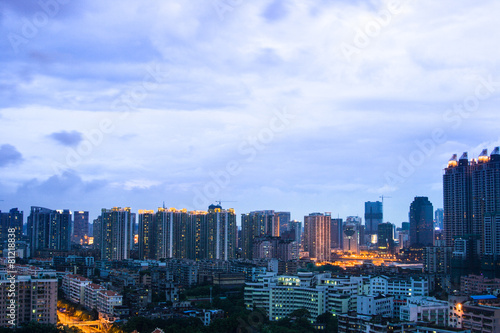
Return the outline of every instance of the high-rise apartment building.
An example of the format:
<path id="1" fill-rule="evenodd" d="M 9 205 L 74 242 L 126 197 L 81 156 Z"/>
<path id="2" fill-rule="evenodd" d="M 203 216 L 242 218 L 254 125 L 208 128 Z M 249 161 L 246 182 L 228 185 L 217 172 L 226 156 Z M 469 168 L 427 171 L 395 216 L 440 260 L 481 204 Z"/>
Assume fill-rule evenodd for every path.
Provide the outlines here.
<path id="1" fill-rule="evenodd" d="M 44 250 L 48 249 L 52 250 L 69 251 L 71 248 L 71 236 L 72 214 L 69 210 L 53 210 L 45 208 L 32 206 L 31 209 L 30 216 L 28 216 L 28 237 L 31 243 L 31 248 L 33 252 L 39 250 Z"/>
<path id="2" fill-rule="evenodd" d="M 253 245 L 254 239 L 264 236 L 279 236 L 279 223 L 275 218 L 275 214 L 274 210 L 264 210 L 260 211 L 254 211 L 247 214 L 242 214 L 241 218 L 243 243 L 242 245 L 243 257 L 249 259 L 253 259 Z"/>
<path id="3" fill-rule="evenodd" d="M 235 258 L 237 233 L 236 224 L 236 216 L 233 209 L 223 209 L 218 205 L 211 205 L 208 211 L 188 211 L 184 209 L 179 210 L 174 208 L 158 208 L 157 212 L 149 211 L 139 211 L 139 252 L 140 258 L 152 258 L 156 259 L 167 258 L 189 259 L 200 260 L 204 259 L 227 260 Z"/>
<path id="4" fill-rule="evenodd" d="M 82 244 L 83 240 L 84 240 L 85 236 L 89 236 L 89 212 L 87 211 L 75 211 L 73 217 L 74 222 L 73 223 L 73 237 L 72 239 L 74 243 L 78 244 Z"/>
<path id="5" fill-rule="evenodd" d="M 309 258 L 314 258 L 318 261 L 330 261 L 331 245 L 330 246 L 331 238 L 331 213 L 312 213 L 304 217 L 304 250 L 309 252 Z"/>
<path id="6" fill-rule="evenodd" d="M 279 226 L 278 235 L 276 236 L 280 236 L 282 232 L 289 230 L 289 224 L 291 220 L 291 216 L 290 212 L 275 212 L 275 221 Z"/>
<path id="7" fill-rule="evenodd" d="M 495 267 L 496 275 L 500 274 L 500 240 L 500 150 L 497 146 L 489 157 L 486 149 L 480 154 L 477 161 L 473 161 L 471 174 L 472 182 L 472 221 L 473 225 L 472 230 L 473 234 L 479 235 L 479 247 L 482 258 L 483 267 L 488 270 Z"/>
<path id="8" fill-rule="evenodd" d="M 100 217 L 98 220 L 100 220 L 100 239 L 98 243 L 101 251 L 101 260 L 122 260 L 130 258 L 130 251 L 134 243 L 134 239 L 132 222 L 130 208 L 128 207 L 125 208 L 115 207 L 111 209 L 102 209 Z"/>
<path id="9" fill-rule="evenodd" d="M 427 246 L 433 246 L 434 242 L 433 211 L 434 212 L 432 204 L 427 197 L 415 197 L 414 201 L 411 203 L 409 212 L 410 228 L 410 247 L 415 248 L 421 248 Z"/>
<path id="10" fill-rule="evenodd" d="M 236 217 L 234 209 L 224 209 L 219 205 L 210 205 L 207 216 L 207 223 L 208 243 L 206 247 L 206 253 L 201 255 L 199 259 L 206 259 L 227 260 L 235 258 L 237 232 L 236 221 Z M 199 236 L 200 239 L 204 239 L 206 234 L 202 233 Z M 278 225 L 278 235 L 279 233 L 279 223 Z"/>
<path id="11" fill-rule="evenodd" d="M 99 216 L 97 218 L 93 220 L 92 229 L 93 245 L 94 249 L 101 249 L 101 244 L 100 242 L 102 241 L 101 234 L 102 222 L 102 218 L 103 217 Z"/>
<path id="12" fill-rule="evenodd" d="M 482 151 L 477 160 L 473 159 L 469 161 L 467 152 L 463 154 L 457 162 L 457 155 L 453 155 L 444 171 L 443 180 L 444 214 L 444 238 L 447 246 L 454 246 L 452 266 L 456 281 L 458 276 L 473 273 L 477 274 L 481 271 L 490 276 L 500 276 L 500 262 L 499 257 L 500 249 L 500 150 L 497 146 L 489 157 L 486 149 Z"/>
<path id="13" fill-rule="evenodd" d="M 4 213 L 0 211 L 0 244 L 8 240 L 8 228 L 15 228 L 15 237 L 16 241 L 22 240 L 21 239 L 23 228 L 23 212 L 18 210 L 18 208 L 14 208 L 7 212 Z"/>
<path id="14" fill-rule="evenodd" d="M 139 210 L 138 214 L 139 214 L 138 218 L 139 222 L 138 231 L 138 241 L 139 259 L 154 259 L 156 255 L 156 232 L 154 222 L 154 218 L 155 214 L 153 210 Z"/>
<path id="15" fill-rule="evenodd" d="M 472 193 L 471 170 L 469 164 L 467 153 L 464 153 L 457 162 L 457 155 L 453 155 L 449 162 L 447 167 L 444 172 L 443 179 L 444 215 L 443 221 L 444 227 L 444 239 L 447 246 L 455 246 L 455 239 L 460 238 L 464 239 L 472 235 Z M 472 245 L 469 250 L 472 250 Z"/>
<path id="16" fill-rule="evenodd" d="M 365 234 L 370 235 L 377 234 L 378 225 L 383 222 L 383 209 L 382 202 L 377 201 L 375 202 L 365 202 Z"/>

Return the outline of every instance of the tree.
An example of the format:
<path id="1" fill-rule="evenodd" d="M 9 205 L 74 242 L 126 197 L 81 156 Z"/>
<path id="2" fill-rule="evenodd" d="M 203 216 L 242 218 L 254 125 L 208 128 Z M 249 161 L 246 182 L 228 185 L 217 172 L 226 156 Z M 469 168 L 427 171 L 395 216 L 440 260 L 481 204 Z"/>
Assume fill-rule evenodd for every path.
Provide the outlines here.
<path id="1" fill-rule="evenodd" d="M 317 323 L 320 323 L 325 325 L 325 330 L 328 332 L 338 332 L 338 317 L 334 315 L 329 312 L 325 312 L 317 317 Z"/>

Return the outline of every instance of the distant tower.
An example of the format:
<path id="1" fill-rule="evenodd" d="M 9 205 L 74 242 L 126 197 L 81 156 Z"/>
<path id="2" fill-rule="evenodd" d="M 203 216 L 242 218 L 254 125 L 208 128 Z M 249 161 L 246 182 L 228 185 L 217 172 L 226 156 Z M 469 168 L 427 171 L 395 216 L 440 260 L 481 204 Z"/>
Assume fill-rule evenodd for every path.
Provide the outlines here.
<path id="1" fill-rule="evenodd" d="M 381 223 L 383 223 L 383 207 L 382 202 L 378 201 L 374 202 L 365 202 L 365 234 L 370 235 L 377 234 L 378 226 Z"/>
<path id="2" fill-rule="evenodd" d="M 275 212 L 275 220 L 276 218 L 278 225 L 279 223 L 279 234 L 276 236 L 280 236 L 282 232 L 289 230 L 289 224 L 291 219 L 291 215 L 290 212 Z"/>
<path id="3" fill-rule="evenodd" d="M 342 238 L 343 238 L 342 234 L 342 230 L 343 220 L 340 218 L 332 218 L 331 221 L 331 248 L 334 249 L 338 249 L 342 247 Z"/>
<path id="4" fill-rule="evenodd" d="M 295 220 L 293 220 L 289 222 L 289 231 L 293 231 L 295 234 L 295 238 L 294 236 L 295 241 L 299 244 L 301 244 L 302 230 L 302 222 Z"/>
<path id="5" fill-rule="evenodd" d="M 359 254 L 360 238 L 360 223 L 351 220 L 347 220 L 343 225 L 343 252 L 349 252 Z"/>
<path id="6" fill-rule="evenodd" d="M 74 221 L 73 236 L 72 241 L 77 244 L 80 244 L 83 239 L 84 239 L 85 235 L 89 236 L 89 212 L 87 211 L 75 211 L 74 214 Z"/>
<path id="7" fill-rule="evenodd" d="M 445 209 L 439 208 L 435 210 L 435 214 L 434 227 L 438 228 L 442 230 L 443 228 L 444 210 Z"/>
<path id="8" fill-rule="evenodd" d="M 410 225 L 410 247 L 419 248 L 427 246 L 433 246 L 434 242 L 433 213 L 433 206 L 427 197 L 415 197 L 414 201 L 411 203 L 409 215 Z"/>
<path id="9" fill-rule="evenodd" d="M 377 237 L 379 250 L 390 252 L 394 251 L 394 225 L 389 222 L 385 222 L 387 223 L 382 223 L 378 225 L 378 237 Z"/>

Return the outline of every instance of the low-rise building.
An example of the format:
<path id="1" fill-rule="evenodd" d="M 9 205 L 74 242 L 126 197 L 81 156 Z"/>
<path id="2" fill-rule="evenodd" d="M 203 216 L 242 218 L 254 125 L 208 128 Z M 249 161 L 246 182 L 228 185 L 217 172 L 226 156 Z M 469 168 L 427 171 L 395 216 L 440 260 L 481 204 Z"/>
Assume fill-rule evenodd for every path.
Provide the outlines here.
<path id="1" fill-rule="evenodd" d="M 463 328 L 470 329 L 474 332 L 489 333 L 500 333 L 500 307 L 487 306 L 478 304 L 474 302 L 467 302 L 462 305 L 463 312 L 462 319 L 463 320 L 462 324 Z"/>
<path id="2" fill-rule="evenodd" d="M 311 323 L 315 321 L 316 317 L 326 312 L 337 314 L 345 313 L 356 310 L 356 301 L 362 278 L 355 277 L 349 278 L 332 278 L 329 273 L 315 274 L 310 273 L 300 273 L 296 276 L 279 276 L 274 273 L 268 273 L 265 275 L 261 275 L 258 282 L 247 283 L 245 289 L 245 302 L 247 309 L 261 308 L 265 310 L 270 320 L 279 320 L 291 314 L 294 310 L 301 309 L 307 309 L 310 314 Z"/>
<path id="3" fill-rule="evenodd" d="M 383 275 L 377 276 L 370 279 L 370 294 L 386 294 L 394 296 L 394 306 L 393 310 L 394 314 L 398 314 L 402 305 L 406 305 L 406 299 L 415 296 L 428 296 L 430 291 L 428 279 L 423 276 L 391 277 Z"/>
<path id="4" fill-rule="evenodd" d="M 375 316 L 379 315 L 383 317 L 393 318 L 393 307 L 394 297 L 389 295 L 377 294 L 379 295 L 359 295 L 357 298 L 357 314 Z"/>
<path id="5" fill-rule="evenodd" d="M 494 278 L 495 279 L 490 279 L 482 275 L 470 275 L 466 276 L 462 276 L 460 279 L 460 290 L 462 294 L 469 295 L 478 295 L 482 294 L 493 293 L 497 294 L 500 289 L 500 279 Z"/>
<path id="6" fill-rule="evenodd" d="M 122 305 L 123 296 L 113 291 L 109 290 L 99 290 L 97 293 L 97 312 L 105 314 L 109 316 L 114 316 L 115 314 L 114 308 Z"/>
<path id="7" fill-rule="evenodd" d="M 97 293 L 102 290 L 106 290 L 105 286 L 94 284 L 95 283 L 91 283 L 87 285 L 86 285 L 84 289 L 84 303 L 85 307 L 91 310 L 96 309 L 97 309 Z"/>
<path id="8" fill-rule="evenodd" d="M 66 298 L 75 303 L 84 305 L 85 290 L 85 286 L 93 282 L 91 280 L 78 275 L 69 274 L 64 276 L 62 282 L 62 289 L 64 293 Z"/>
<path id="9" fill-rule="evenodd" d="M 448 302 L 435 299 L 436 298 L 430 297 L 414 296 L 406 299 L 406 304 L 400 307 L 400 320 L 411 322 L 425 322 L 441 326 L 446 326 L 448 323 Z"/>

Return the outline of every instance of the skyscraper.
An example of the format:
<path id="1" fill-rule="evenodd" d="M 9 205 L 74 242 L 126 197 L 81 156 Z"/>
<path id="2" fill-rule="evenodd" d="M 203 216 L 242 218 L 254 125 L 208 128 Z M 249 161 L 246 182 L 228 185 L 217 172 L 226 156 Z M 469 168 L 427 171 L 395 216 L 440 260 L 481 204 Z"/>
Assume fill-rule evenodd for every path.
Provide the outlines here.
<path id="1" fill-rule="evenodd" d="M 383 222 L 383 209 L 382 202 L 377 201 L 375 202 L 365 202 L 365 234 L 370 235 L 377 234 L 378 225 Z"/>
<path id="2" fill-rule="evenodd" d="M 304 250 L 309 252 L 309 258 L 316 258 L 317 261 L 330 261 L 331 246 L 330 244 L 331 238 L 331 213 L 327 213 L 323 214 L 319 213 L 312 213 L 304 217 Z"/>
<path id="3" fill-rule="evenodd" d="M 410 206 L 409 216 L 410 224 L 410 247 L 415 248 L 421 248 L 427 246 L 433 246 L 434 242 L 433 213 L 434 211 L 431 203 L 427 197 L 416 197 Z"/>
<path id="4" fill-rule="evenodd" d="M 45 208 L 32 206 L 31 209 L 30 216 L 28 216 L 28 237 L 31 243 L 32 251 L 49 249 L 54 250 L 69 251 L 71 247 L 70 243 L 71 239 L 71 235 L 72 213 L 68 210 L 53 210 Z"/>
<path id="5" fill-rule="evenodd" d="M 89 234 L 89 212 L 87 211 L 76 211 L 75 210 L 73 220 L 74 218 L 73 229 L 73 236 L 72 241 L 77 244 L 81 244 L 81 243 L 86 235 L 88 236 Z"/>
<path id="6" fill-rule="evenodd" d="M 100 219 L 100 239 L 99 244 L 101 252 L 101 260 L 122 260 L 130 258 L 130 251 L 134 243 L 133 234 L 133 228 L 130 208 L 113 207 L 112 209 L 102 209 Z"/>

